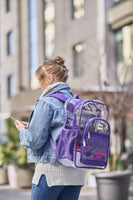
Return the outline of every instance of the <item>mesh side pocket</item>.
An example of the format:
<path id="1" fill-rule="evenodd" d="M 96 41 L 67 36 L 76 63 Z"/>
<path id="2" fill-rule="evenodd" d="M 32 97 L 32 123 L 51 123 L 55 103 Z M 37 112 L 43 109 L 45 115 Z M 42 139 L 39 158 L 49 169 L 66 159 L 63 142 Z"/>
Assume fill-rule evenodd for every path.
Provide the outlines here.
<path id="1" fill-rule="evenodd" d="M 77 129 L 67 130 L 69 129 L 62 128 L 62 130 L 60 134 L 56 151 L 56 158 L 59 159 L 67 159 L 73 161 L 73 152 L 75 147 L 76 147 L 78 135 L 79 134 L 79 130 Z"/>

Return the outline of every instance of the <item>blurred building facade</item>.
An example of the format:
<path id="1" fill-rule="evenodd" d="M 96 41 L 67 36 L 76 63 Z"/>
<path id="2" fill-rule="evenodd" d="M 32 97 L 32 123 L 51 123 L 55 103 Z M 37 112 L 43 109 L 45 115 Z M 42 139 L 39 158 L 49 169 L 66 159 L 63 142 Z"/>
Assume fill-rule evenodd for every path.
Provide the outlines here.
<path id="1" fill-rule="evenodd" d="M 36 69 L 42 64 L 45 59 L 53 58 L 58 55 L 62 56 L 66 60 L 65 64 L 69 70 L 69 78 L 68 83 L 74 91 L 81 93 L 81 97 L 85 95 L 89 100 L 90 93 L 102 91 L 106 90 L 112 92 L 116 89 L 124 85 L 131 85 L 133 82 L 133 0 L 70 0 L 66 1 L 60 0 L 1 0 L 0 3 L 0 85 L 0 135 L 5 134 L 5 119 L 12 113 L 19 117 L 24 116 L 28 116 L 41 92 L 37 90 L 38 84 L 34 74 Z M 131 120 L 130 128 L 132 129 L 133 124 Z"/>

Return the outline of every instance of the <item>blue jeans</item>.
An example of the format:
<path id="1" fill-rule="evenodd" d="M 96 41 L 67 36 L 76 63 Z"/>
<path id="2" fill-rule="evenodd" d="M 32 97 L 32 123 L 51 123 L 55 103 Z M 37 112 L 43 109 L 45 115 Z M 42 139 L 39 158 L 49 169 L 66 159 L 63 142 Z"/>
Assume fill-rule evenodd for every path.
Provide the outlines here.
<path id="1" fill-rule="evenodd" d="M 82 186 L 78 185 L 79 186 L 56 186 L 48 187 L 46 180 L 46 179 L 45 175 L 42 175 L 41 177 L 38 185 L 32 184 L 31 199 L 32 200 L 78 200 L 80 192 Z"/>

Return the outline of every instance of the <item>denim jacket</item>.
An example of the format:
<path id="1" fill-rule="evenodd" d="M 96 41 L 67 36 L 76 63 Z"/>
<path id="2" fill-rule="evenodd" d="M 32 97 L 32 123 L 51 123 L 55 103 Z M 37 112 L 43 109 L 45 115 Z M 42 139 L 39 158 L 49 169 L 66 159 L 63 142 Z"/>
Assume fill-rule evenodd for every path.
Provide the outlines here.
<path id="1" fill-rule="evenodd" d="M 36 102 L 35 107 L 32 113 L 31 114 L 29 121 L 29 127 L 28 129 L 24 129 L 19 133 L 20 141 L 21 145 L 27 148 L 28 156 L 28 162 L 46 162 L 55 163 L 56 161 L 55 154 L 50 144 L 49 137 L 50 134 L 55 144 L 57 144 L 58 139 L 60 132 L 61 129 L 65 122 L 66 116 L 65 114 L 64 103 L 57 99 L 53 97 L 48 97 L 46 96 L 57 92 L 59 92 L 63 94 L 68 98 L 72 98 L 72 92 L 71 94 L 70 87 L 65 83 L 61 83 L 50 90 L 42 97 Z M 43 155 L 41 155 L 42 148 L 43 148 L 46 143 L 45 149 Z"/>

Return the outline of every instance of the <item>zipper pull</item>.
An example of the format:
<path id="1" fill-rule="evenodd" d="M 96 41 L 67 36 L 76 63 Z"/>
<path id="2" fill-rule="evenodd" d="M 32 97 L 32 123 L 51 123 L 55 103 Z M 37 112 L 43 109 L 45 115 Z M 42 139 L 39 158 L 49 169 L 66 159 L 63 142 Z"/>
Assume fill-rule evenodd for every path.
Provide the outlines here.
<path id="1" fill-rule="evenodd" d="M 90 132 L 88 132 L 88 139 L 90 139 Z"/>
<path id="2" fill-rule="evenodd" d="M 85 147 L 86 146 L 85 139 L 83 139 L 83 146 Z"/>

